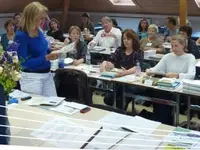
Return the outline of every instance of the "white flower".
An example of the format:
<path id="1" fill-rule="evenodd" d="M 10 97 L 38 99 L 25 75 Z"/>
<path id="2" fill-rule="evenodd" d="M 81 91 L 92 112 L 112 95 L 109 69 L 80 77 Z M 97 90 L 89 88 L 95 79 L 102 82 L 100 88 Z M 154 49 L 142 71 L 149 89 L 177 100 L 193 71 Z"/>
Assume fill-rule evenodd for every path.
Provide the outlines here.
<path id="1" fill-rule="evenodd" d="M 12 57 L 13 63 L 18 63 L 19 60 L 17 56 L 14 56 Z"/>
<path id="2" fill-rule="evenodd" d="M 21 74 L 19 72 L 15 71 L 14 71 L 12 75 L 13 80 L 15 81 L 19 81 L 21 77 Z"/>
<path id="3" fill-rule="evenodd" d="M 0 74 L 4 73 L 3 72 L 3 67 L 0 66 Z"/>

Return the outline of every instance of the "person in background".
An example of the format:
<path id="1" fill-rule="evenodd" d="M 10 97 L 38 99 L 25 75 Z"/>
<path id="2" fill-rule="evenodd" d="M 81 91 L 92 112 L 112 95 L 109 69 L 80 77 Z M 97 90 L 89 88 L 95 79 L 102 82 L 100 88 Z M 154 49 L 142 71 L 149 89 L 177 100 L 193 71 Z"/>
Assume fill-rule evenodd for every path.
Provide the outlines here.
<path id="1" fill-rule="evenodd" d="M 148 28 L 148 37 L 144 38 L 140 41 L 140 48 L 144 51 L 148 50 L 152 50 L 152 49 L 156 50 L 157 53 L 164 53 L 164 46 L 163 48 L 162 44 L 158 38 L 157 39 L 158 28 L 155 24 L 151 24 Z"/>
<path id="2" fill-rule="evenodd" d="M 195 66 L 196 62 L 195 57 L 191 54 L 186 53 L 187 49 L 186 40 L 183 36 L 179 35 L 174 35 L 176 36 L 172 36 L 172 42 L 171 40 L 172 48 L 172 53 L 169 53 L 163 56 L 163 57 L 158 64 L 154 67 L 146 70 L 147 75 L 152 75 L 154 71 L 155 72 L 165 73 L 167 78 L 186 79 L 194 79 L 196 72 L 196 68 Z M 154 104 L 154 109 L 153 111 L 155 116 L 154 120 L 159 121 L 162 123 L 170 125 L 174 124 L 173 123 L 172 110 L 172 106 L 170 106 L 159 104 Z M 149 95 L 149 96 L 153 96 L 162 99 L 174 100 L 173 94 L 164 92 L 165 91 L 155 91 L 148 91 Z"/>
<path id="3" fill-rule="evenodd" d="M 112 19 L 112 21 L 113 27 L 118 28 L 121 32 L 122 30 L 122 28 L 118 26 L 118 24 L 116 20 L 117 19 Z"/>
<path id="4" fill-rule="evenodd" d="M 200 53 L 198 48 L 194 40 L 193 41 L 191 37 L 192 33 L 192 28 L 188 26 L 182 26 L 181 28 L 180 26 L 179 33 L 179 34 L 186 38 L 187 44 L 187 53 L 190 53 L 194 55 L 196 59 L 199 59 L 200 57 Z"/>
<path id="5" fill-rule="evenodd" d="M 16 32 L 18 28 L 21 16 L 19 13 L 15 13 L 13 17 L 14 25 L 14 31 Z"/>
<path id="6" fill-rule="evenodd" d="M 9 20 L 5 22 L 4 27 L 5 28 L 7 33 L 3 34 L 1 38 L 1 43 L 3 47 L 3 50 L 6 51 L 9 46 L 9 44 L 11 44 L 13 42 L 15 34 L 14 28 L 14 24 L 12 20 Z"/>
<path id="7" fill-rule="evenodd" d="M 50 71 L 50 61 L 48 60 L 53 60 L 58 58 L 59 57 L 55 54 L 49 53 L 48 44 L 43 34 L 40 29 L 40 25 L 42 20 L 46 13 L 47 9 L 48 8 L 38 2 L 33 2 L 29 4 L 24 8 L 20 23 L 19 29 L 16 33 L 15 40 L 18 44 L 19 42 L 18 56 L 21 61 L 22 68 L 21 81 L 20 79 L 21 90 L 25 92 L 44 96 L 57 96 L 54 82 L 53 77 Z"/>
<path id="8" fill-rule="evenodd" d="M 77 43 L 76 44 L 76 50 L 74 52 L 69 54 L 68 56 L 73 58 L 74 59 L 73 61 L 73 65 L 78 65 L 84 63 L 86 60 L 87 49 L 87 45 L 84 41 L 80 41 L 81 31 L 79 27 L 77 26 L 71 26 L 69 30 L 69 38 L 66 38 L 64 44 L 67 45 L 73 42 Z"/>
<path id="9" fill-rule="evenodd" d="M 64 42 L 65 38 L 63 35 L 63 33 L 60 29 L 60 25 L 58 21 L 57 20 L 53 18 L 49 23 L 50 30 L 47 32 L 47 35 L 52 37 L 56 40 L 61 41 L 59 42 Z"/>
<path id="10" fill-rule="evenodd" d="M 178 30 L 176 26 L 177 26 L 177 23 L 176 18 L 172 17 L 168 17 L 167 19 L 166 17 L 167 28 L 165 32 L 164 33 L 164 37 L 165 35 L 166 42 L 171 42 L 171 38 L 173 35 L 177 35 L 178 34 Z"/>
<path id="11" fill-rule="evenodd" d="M 81 31 L 85 31 L 84 30 L 86 27 L 89 31 L 91 35 L 92 33 L 94 36 L 95 32 L 94 25 L 91 21 L 90 19 L 90 15 L 87 13 L 83 13 L 81 18 L 82 22 L 81 26 L 80 27 Z"/>
<path id="12" fill-rule="evenodd" d="M 102 25 L 104 29 L 100 30 L 92 41 L 88 44 L 91 48 L 95 46 L 96 45 L 97 45 L 109 48 L 118 48 L 121 44 L 121 38 L 122 34 L 120 30 L 116 28 L 115 29 L 112 25 L 112 20 L 108 17 L 106 16 L 101 19 Z"/>
<path id="13" fill-rule="evenodd" d="M 41 19 L 40 30 L 41 28 L 42 32 L 48 31 L 50 27 L 49 26 L 50 19 L 47 13 L 46 13 L 44 17 L 42 18 Z"/>
<path id="14" fill-rule="evenodd" d="M 122 45 L 116 50 L 114 54 L 111 55 L 110 60 L 111 61 L 105 61 L 101 64 L 100 69 L 101 73 L 102 72 L 115 68 L 121 69 L 122 70 L 118 72 L 117 77 L 126 76 L 124 75 L 134 74 L 136 70 L 135 66 L 139 63 L 139 65 L 142 65 L 143 57 L 143 52 L 140 48 L 139 40 L 136 33 L 131 29 L 127 29 L 123 31 L 122 36 Z M 117 103 L 116 103 L 118 108 L 122 108 L 122 99 L 121 86 L 119 85 L 118 84 L 116 89 L 117 91 Z M 109 93 L 108 92 L 104 98 L 104 103 L 112 106 L 114 102 L 113 94 Z M 126 91 L 132 91 L 135 89 L 134 88 L 130 86 L 126 86 Z M 129 99 L 126 103 L 126 105 L 125 109 L 126 109 L 130 101 Z"/>
<path id="15" fill-rule="evenodd" d="M 138 35 L 140 40 L 147 37 L 148 36 L 148 32 L 146 31 L 148 31 L 148 27 L 149 25 L 147 20 L 145 19 L 141 19 L 143 20 L 140 20 L 138 27 L 137 35 Z"/>

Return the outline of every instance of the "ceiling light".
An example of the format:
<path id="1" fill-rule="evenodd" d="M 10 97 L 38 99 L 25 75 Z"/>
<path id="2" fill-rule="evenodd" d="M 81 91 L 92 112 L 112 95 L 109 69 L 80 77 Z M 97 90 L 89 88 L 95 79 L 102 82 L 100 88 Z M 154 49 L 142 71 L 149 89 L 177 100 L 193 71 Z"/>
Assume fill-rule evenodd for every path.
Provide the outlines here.
<path id="1" fill-rule="evenodd" d="M 134 2 L 131 0 L 110 0 L 110 3 L 111 1 L 113 5 L 127 6 L 136 6 Z"/>
<path id="2" fill-rule="evenodd" d="M 200 0 L 195 0 L 196 3 L 199 8 L 200 8 Z"/>

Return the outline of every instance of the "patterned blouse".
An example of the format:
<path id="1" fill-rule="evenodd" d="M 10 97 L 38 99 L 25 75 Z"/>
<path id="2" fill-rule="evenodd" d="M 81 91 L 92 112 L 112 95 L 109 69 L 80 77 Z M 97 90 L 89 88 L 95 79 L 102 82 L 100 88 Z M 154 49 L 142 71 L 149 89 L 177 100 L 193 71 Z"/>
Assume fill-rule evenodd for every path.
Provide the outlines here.
<path id="1" fill-rule="evenodd" d="M 115 53 L 111 55 L 110 60 L 110 62 L 112 62 L 116 68 L 122 68 L 122 67 L 128 70 L 129 69 L 137 65 L 136 64 L 138 61 L 140 64 L 140 66 L 142 66 L 144 55 L 142 50 L 133 51 L 130 55 L 126 55 L 125 52 L 125 50 L 120 47 L 115 51 Z"/>

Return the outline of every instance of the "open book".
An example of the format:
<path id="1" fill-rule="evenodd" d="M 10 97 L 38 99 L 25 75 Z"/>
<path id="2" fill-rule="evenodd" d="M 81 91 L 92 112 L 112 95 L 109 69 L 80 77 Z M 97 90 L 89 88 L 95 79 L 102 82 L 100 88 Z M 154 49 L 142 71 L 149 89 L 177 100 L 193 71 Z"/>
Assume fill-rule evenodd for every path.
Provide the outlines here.
<path id="1" fill-rule="evenodd" d="M 26 102 L 28 103 L 25 104 L 32 106 L 56 106 L 60 104 L 65 98 L 61 97 L 34 97 L 30 100 Z"/>
<path id="2" fill-rule="evenodd" d="M 72 43 L 64 46 L 59 50 L 53 51 L 52 53 L 60 54 L 63 53 L 67 53 L 71 52 L 75 50 L 75 42 Z"/>

